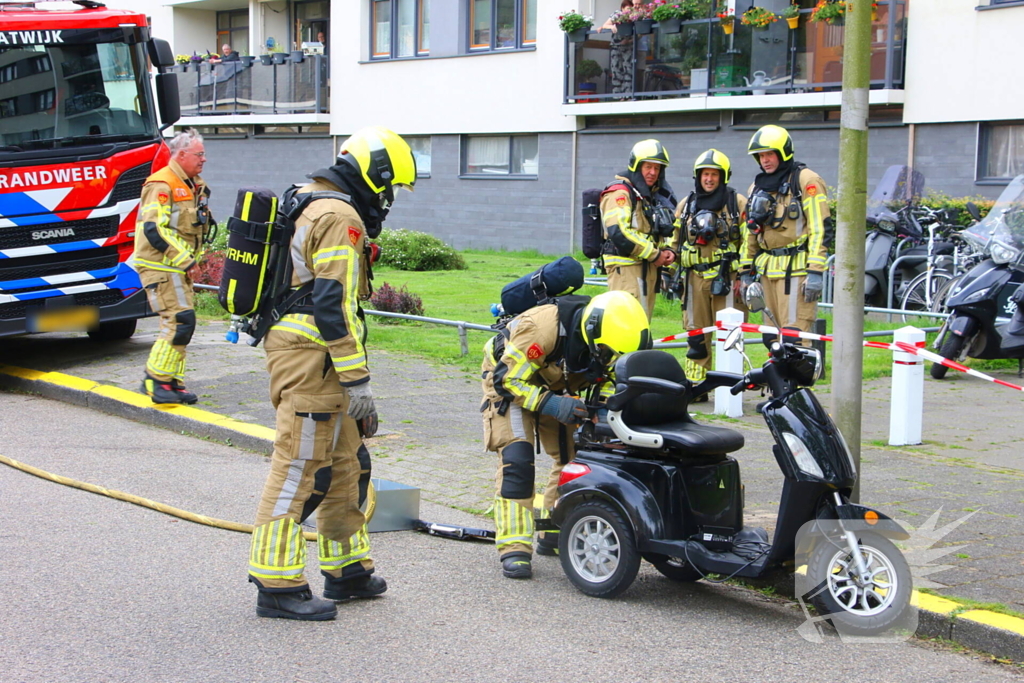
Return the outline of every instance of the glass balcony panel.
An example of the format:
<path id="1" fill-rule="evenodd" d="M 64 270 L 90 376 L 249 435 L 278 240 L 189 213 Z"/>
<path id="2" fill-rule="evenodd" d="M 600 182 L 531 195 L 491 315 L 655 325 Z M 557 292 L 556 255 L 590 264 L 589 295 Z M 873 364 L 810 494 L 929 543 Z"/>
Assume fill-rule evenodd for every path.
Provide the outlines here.
<path id="1" fill-rule="evenodd" d="M 622 39 L 608 32 L 588 34 L 584 43 L 567 43 L 569 55 L 565 102 L 583 102 L 704 96 L 761 95 L 839 90 L 841 86 L 845 25 L 809 21 L 811 9 L 804 9 L 796 30 L 780 20 L 758 30 L 735 20 L 732 33 L 727 34 L 717 19 L 705 19 L 683 22 L 679 33 L 666 33 L 658 24 L 652 34 Z M 881 1 L 871 29 L 870 68 L 871 88 L 903 87 L 906 0 Z"/>

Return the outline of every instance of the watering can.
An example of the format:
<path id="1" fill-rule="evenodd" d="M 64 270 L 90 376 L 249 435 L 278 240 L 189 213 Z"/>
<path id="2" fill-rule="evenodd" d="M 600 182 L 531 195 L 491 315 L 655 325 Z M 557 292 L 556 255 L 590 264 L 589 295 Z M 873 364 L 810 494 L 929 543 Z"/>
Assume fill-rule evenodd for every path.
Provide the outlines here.
<path id="1" fill-rule="evenodd" d="M 772 78 L 767 77 L 766 72 L 760 70 L 753 72 L 753 80 L 748 79 L 745 75 L 743 78 L 746 86 L 751 89 L 752 95 L 765 95 L 767 87 L 773 84 Z"/>

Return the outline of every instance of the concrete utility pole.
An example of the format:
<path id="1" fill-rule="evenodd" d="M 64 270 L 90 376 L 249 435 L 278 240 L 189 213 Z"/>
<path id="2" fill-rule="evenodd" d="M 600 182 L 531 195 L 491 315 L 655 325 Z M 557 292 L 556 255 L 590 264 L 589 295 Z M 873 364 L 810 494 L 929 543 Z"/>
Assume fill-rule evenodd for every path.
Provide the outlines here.
<path id="1" fill-rule="evenodd" d="M 867 190 L 868 114 L 869 105 L 871 5 L 868 0 L 854 0 L 848 7 L 845 24 L 839 163 L 837 224 L 833 320 L 832 397 L 833 416 L 852 453 L 859 475 L 861 444 L 865 239 Z M 859 500 L 859 482 L 853 492 L 853 501 Z"/>

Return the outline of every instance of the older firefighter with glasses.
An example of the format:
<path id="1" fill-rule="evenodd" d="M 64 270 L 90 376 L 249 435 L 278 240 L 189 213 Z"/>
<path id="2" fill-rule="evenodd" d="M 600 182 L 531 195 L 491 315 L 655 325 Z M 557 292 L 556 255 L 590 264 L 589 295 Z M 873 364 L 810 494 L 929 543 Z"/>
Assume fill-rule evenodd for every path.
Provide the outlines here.
<path id="1" fill-rule="evenodd" d="M 558 480 L 563 466 L 573 459 L 573 428 L 589 419 L 588 406 L 599 402 L 602 385 L 607 386 L 609 369 L 621 354 L 651 347 L 648 318 L 636 298 L 625 292 L 606 292 L 595 297 L 565 296 L 550 304 L 539 305 L 515 317 L 485 346 L 482 370 L 484 439 L 486 449 L 499 454 L 500 463 L 496 476 L 495 523 L 497 549 L 505 578 L 523 579 L 532 577 L 531 557 L 533 548 L 536 444 L 554 460 L 545 484 L 542 515 L 546 516 L 556 500 Z M 556 555 L 557 532 L 542 532 L 538 542 L 538 554 Z"/>
<path id="2" fill-rule="evenodd" d="M 143 186 L 134 247 L 134 261 L 152 310 L 160 315 L 160 331 L 149 355 L 141 389 L 156 403 L 197 403 L 197 397 L 183 386 L 187 350 L 196 326 L 193 285 L 189 270 L 197 264 L 212 221 L 208 207 L 209 189 L 199 176 L 206 160 L 203 137 L 190 129 L 175 136 L 169 143 L 171 158 L 167 166 L 147 178 Z"/>
<path id="3" fill-rule="evenodd" d="M 342 146 L 335 165 L 310 173 L 312 181 L 297 192 L 315 194 L 296 219 L 291 245 L 293 290 L 307 287 L 311 290 L 271 327 L 265 339 L 272 402 L 277 412 L 275 442 L 270 471 L 257 512 L 251 543 L 248 578 L 258 586 L 257 615 L 304 620 L 333 619 L 338 611 L 333 601 L 376 596 L 386 591 L 386 581 L 375 575 L 365 517 L 359 506 L 369 480 L 370 456 L 361 438 L 375 433 L 377 420 L 367 360 L 366 329 L 359 301 L 369 296 L 369 238 L 379 234 L 398 187 L 413 188 L 417 170 L 410 147 L 400 136 L 385 128 L 367 128 L 353 134 Z M 305 577 L 306 545 L 300 524 L 316 510 L 317 548 L 320 569 L 325 578 L 323 600 L 314 596 Z"/>
<path id="4" fill-rule="evenodd" d="M 740 249 L 745 237 L 742 217 L 746 208 L 746 198 L 727 185 L 730 179 L 730 161 L 726 155 L 715 149 L 709 149 L 698 157 L 694 165 L 695 188 L 676 208 L 676 232 L 670 245 L 678 252 L 677 269 L 671 281 L 680 297 L 684 314 L 683 322 L 687 330 L 700 329 L 714 325 L 716 311 L 737 306 L 739 297 L 735 296 L 736 273 L 739 269 Z M 689 337 L 685 364 L 687 376 L 694 382 L 702 381 L 711 364 L 712 332 L 702 335 Z M 706 394 L 697 400 L 708 400 Z"/>
<path id="5" fill-rule="evenodd" d="M 780 326 L 810 331 L 817 314 L 817 303 L 822 293 L 824 272 L 828 255 L 826 232 L 831 223 L 825 183 L 819 175 L 795 159 L 792 139 L 785 129 L 775 125 L 767 125 L 758 130 L 751 139 L 748 150 L 762 168 L 748 191 L 747 216 L 748 236 L 741 260 L 741 278 L 744 290 L 757 279 L 763 288 L 765 304 Z"/>
<path id="6" fill-rule="evenodd" d="M 636 297 L 643 307 L 649 321 L 653 313 L 659 279 L 659 268 L 672 265 L 676 254 L 661 243 L 671 237 L 673 230 L 672 210 L 659 201 L 659 196 L 671 194 L 664 176 L 669 163 L 668 153 L 659 141 L 651 139 L 635 143 L 630 155 L 627 169 L 602 191 L 600 208 L 605 237 L 603 264 L 608 276 L 609 291 L 625 291 Z"/>

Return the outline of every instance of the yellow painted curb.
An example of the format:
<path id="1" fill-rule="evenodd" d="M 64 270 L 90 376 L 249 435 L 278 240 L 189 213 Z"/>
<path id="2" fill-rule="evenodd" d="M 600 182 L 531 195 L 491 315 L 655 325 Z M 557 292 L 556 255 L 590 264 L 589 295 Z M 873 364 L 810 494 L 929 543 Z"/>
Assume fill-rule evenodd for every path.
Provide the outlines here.
<path id="1" fill-rule="evenodd" d="M 957 620 L 965 620 L 983 624 L 1020 635 L 1024 635 L 1024 619 L 998 613 L 982 610 L 971 610 L 957 615 Z"/>
<path id="2" fill-rule="evenodd" d="M 915 590 L 912 594 L 911 605 L 923 610 L 942 615 L 947 616 L 962 606 L 958 603 L 944 598 L 929 594 L 920 592 Z"/>
<path id="3" fill-rule="evenodd" d="M 174 414 L 194 421 L 217 426 L 249 436 L 274 442 L 275 430 L 259 425 L 245 423 L 229 417 L 181 404 L 154 404 L 148 396 L 128 390 L 57 372 L 44 372 L 12 366 L 0 365 L 0 373 L 26 380 L 44 383 L 84 392 L 93 393 L 134 407 Z"/>

